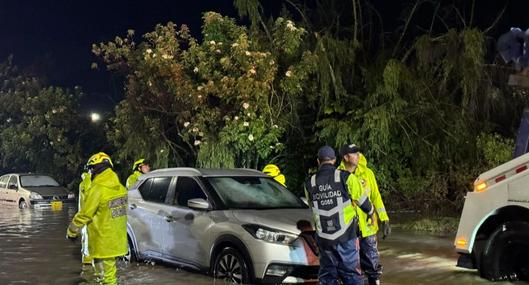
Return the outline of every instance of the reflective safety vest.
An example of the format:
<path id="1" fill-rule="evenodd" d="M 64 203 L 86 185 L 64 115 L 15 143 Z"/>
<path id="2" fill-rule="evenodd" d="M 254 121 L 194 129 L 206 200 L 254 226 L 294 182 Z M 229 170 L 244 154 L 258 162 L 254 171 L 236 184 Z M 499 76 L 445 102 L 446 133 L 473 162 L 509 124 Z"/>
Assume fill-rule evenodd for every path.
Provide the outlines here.
<path id="1" fill-rule="evenodd" d="M 310 203 L 318 236 L 318 241 L 324 245 L 330 245 L 343 242 L 358 236 L 356 231 L 357 225 L 355 206 L 352 200 L 346 184 L 349 174 L 336 169 L 332 166 L 328 166 L 324 165 L 317 174 L 313 175 L 305 185 L 307 197 Z M 361 187 L 358 182 L 358 188 L 353 191 L 361 191 Z"/>

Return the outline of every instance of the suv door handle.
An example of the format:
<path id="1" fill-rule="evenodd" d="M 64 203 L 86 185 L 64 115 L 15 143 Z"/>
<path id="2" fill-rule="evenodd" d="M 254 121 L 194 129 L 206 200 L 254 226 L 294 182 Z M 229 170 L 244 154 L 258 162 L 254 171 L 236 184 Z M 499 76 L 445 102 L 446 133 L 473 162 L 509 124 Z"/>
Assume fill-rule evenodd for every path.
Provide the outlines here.
<path id="1" fill-rule="evenodd" d="M 132 210 L 137 208 L 137 205 L 135 204 L 131 204 L 130 207 L 131 211 Z"/>
<path id="2" fill-rule="evenodd" d="M 173 216 L 165 216 L 165 220 L 168 222 L 172 222 L 176 220 Z"/>

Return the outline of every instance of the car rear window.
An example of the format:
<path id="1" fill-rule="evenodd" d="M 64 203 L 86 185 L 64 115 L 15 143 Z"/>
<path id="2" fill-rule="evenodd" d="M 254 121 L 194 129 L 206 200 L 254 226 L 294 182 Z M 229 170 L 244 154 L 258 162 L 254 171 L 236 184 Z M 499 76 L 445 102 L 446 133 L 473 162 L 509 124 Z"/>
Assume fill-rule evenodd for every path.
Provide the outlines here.
<path id="1" fill-rule="evenodd" d="M 144 200 L 154 202 L 160 203 L 164 203 L 166 199 L 170 184 L 171 184 L 172 177 L 158 177 L 156 178 L 151 178 L 146 181 L 140 186 L 139 190 Z"/>

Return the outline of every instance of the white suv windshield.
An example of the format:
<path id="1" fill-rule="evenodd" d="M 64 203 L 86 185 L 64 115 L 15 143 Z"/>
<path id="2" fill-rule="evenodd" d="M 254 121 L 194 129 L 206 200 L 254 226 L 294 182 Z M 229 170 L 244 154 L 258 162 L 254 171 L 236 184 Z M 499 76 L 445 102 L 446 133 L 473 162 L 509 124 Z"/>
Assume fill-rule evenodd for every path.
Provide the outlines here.
<path id="1" fill-rule="evenodd" d="M 296 208 L 308 208 L 305 204 L 292 193 L 271 178 L 253 177 L 208 177 L 207 179 L 228 208 L 235 209 L 263 209 Z"/>
<path id="2" fill-rule="evenodd" d="M 21 186 L 24 187 L 56 187 L 60 186 L 59 183 L 52 178 L 48 176 L 38 175 L 22 175 L 24 176 L 20 176 Z"/>

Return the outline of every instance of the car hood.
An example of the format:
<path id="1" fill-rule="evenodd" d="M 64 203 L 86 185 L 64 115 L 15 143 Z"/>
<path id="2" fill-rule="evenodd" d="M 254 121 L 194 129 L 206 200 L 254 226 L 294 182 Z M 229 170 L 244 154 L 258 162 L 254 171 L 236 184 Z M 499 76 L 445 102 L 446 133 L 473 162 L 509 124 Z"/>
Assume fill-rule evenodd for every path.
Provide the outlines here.
<path id="1" fill-rule="evenodd" d="M 292 233 L 297 235 L 301 232 L 297 227 L 297 222 L 301 220 L 312 221 L 312 217 L 310 209 L 273 209 L 269 210 L 233 210 L 232 212 L 235 218 L 241 222 L 241 224 L 256 224 Z"/>
<path id="2" fill-rule="evenodd" d="M 34 192 L 35 192 L 43 196 L 63 195 L 67 195 L 69 192 L 66 188 L 62 187 L 25 187 L 23 188 L 29 191 Z"/>

